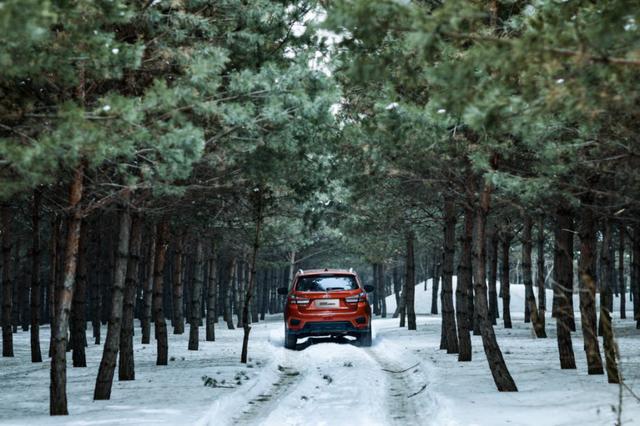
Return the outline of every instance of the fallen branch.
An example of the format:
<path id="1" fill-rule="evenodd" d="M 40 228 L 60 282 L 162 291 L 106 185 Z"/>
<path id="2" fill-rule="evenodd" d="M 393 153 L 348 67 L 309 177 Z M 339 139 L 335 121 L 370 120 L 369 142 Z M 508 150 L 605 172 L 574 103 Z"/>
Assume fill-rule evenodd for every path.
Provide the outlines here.
<path id="1" fill-rule="evenodd" d="M 412 366 L 402 370 L 397 371 L 386 369 L 383 368 L 382 371 L 397 374 L 405 372 L 419 365 L 419 363 L 416 363 L 416 364 Z"/>
<path id="2" fill-rule="evenodd" d="M 425 390 L 427 386 L 427 384 L 424 384 L 421 388 L 421 389 L 414 393 L 410 395 L 408 395 L 408 398 L 410 398 L 417 395 Z"/>

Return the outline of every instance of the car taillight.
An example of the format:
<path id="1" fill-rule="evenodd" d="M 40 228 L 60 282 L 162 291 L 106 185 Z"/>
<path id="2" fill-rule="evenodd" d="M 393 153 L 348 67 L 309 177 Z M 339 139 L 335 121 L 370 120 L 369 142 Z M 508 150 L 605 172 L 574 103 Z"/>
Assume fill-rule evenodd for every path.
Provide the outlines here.
<path id="1" fill-rule="evenodd" d="M 363 292 L 359 294 L 358 295 L 346 297 L 345 300 L 348 303 L 357 303 L 361 301 L 366 301 L 366 294 L 367 293 Z"/>
<path id="2" fill-rule="evenodd" d="M 291 295 L 289 298 L 289 303 L 294 304 L 303 305 L 307 305 L 310 303 L 310 299 L 302 297 L 296 297 L 295 295 Z"/>

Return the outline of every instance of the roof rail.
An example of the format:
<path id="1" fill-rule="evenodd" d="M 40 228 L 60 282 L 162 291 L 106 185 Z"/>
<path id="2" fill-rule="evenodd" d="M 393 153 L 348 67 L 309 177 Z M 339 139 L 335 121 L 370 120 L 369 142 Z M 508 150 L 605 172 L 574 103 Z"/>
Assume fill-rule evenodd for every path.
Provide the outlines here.
<path id="1" fill-rule="evenodd" d="M 299 269 L 298 272 L 299 274 L 303 274 L 305 272 L 301 269 Z"/>
<path id="2" fill-rule="evenodd" d="M 353 268 L 349 268 L 349 272 L 351 273 L 355 272 L 353 270 Z"/>

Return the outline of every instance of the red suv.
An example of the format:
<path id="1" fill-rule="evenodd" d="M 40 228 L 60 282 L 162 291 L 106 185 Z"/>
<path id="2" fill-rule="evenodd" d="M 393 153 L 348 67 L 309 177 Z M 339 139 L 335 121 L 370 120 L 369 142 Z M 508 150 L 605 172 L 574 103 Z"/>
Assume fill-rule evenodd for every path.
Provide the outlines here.
<path id="1" fill-rule="evenodd" d="M 312 336 L 351 336 L 356 337 L 361 346 L 371 346 L 371 310 L 366 293 L 373 291 L 373 286 L 367 285 L 362 285 L 356 273 L 350 270 L 326 269 L 320 270 L 299 271 L 295 276 L 290 290 L 284 287 L 277 290 L 280 295 L 287 295 L 287 299 L 284 314 L 285 326 L 285 347 L 289 349 L 295 349 L 297 339 Z"/>

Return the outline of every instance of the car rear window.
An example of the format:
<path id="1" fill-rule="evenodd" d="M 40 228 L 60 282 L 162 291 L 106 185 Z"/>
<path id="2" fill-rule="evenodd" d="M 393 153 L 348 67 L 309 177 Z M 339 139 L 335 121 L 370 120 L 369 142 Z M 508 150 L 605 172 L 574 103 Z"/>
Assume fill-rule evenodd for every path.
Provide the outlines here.
<path id="1" fill-rule="evenodd" d="M 343 290 L 350 290 L 357 289 L 358 285 L 354 276 L 350 275 L 320 275 L 316 276 L 300 277 L 297 282 L 296 291 L 320 291 Z"/>

